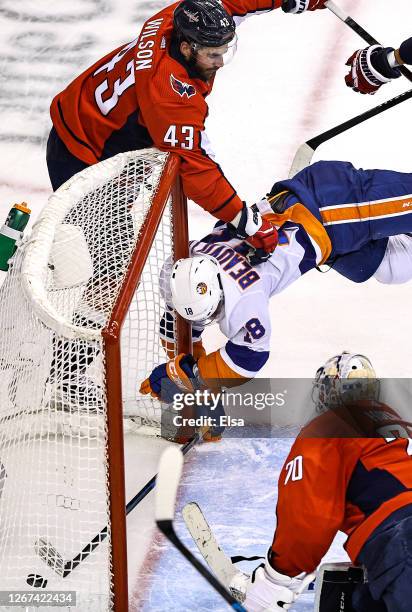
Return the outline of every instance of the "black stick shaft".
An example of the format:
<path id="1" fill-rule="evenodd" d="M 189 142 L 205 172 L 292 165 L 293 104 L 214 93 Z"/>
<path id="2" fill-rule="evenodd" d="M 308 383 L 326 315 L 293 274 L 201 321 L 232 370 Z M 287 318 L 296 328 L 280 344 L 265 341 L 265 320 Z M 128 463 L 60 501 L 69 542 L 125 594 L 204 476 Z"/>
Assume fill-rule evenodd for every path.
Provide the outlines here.
<path id="1" fill-rule="evenodd" d="M 359 24 L 352 18 L 349 16 L 343 21 L 349 27 L 370 45 L 381 44 L 372 36 Z"/>
<path id="2" fill-rule="evenodd" d="M 65 562 L 63 573 L 63 577 L 67 576 L 85 559 L 105 540 L 108 534 L 108 526 L 106 525 L 72 560 Z M 145 485 L 126 505 L 126 516 L 141 502 L 156 485 L 156 474 Z M 198 432 L 180 449 L 185 456 L 189 451 L 199 440 L 201 436 Z"/>
<path id="3" fill-rule="evenodd" d="M 128 515 L 146 496 L 155 486 L 156 482 L 156 475 L 141 489 L 141 491 L 134 496 L 126 505 L 126 515 Z M 189 451 L 199 440 L 201 436 L 197 433 L 184 445 L 180 448 L 183 455 L 186 455 Z"/>
<path id="4" fill-rule="evenodd" d="M 358 125 L 367 120 L 385 111 L 398 105 L 407 100 L 412 98 L 412 89 L 411 89 L 383 103 L 332 128 L 307 141 L 307 143 L 314 151 L 320 145 L 329 140 L 353 127 Z"/>
<path id="5" fill-rule="evenodd" d="M 216 578 L 191 552 L 182 542 L 175 532 L 172 521 L 168 520 L 157 521 L 157 526 L 169 540 L 180 552 L 226 601 L 231 607 L 239 612 L 246 612 L 245 608 L 232 596 Z"/>
<path id="6" fill-rule="evenodd" d="M 369 34 L 366 30 L 350 17 L 345 18 L 345 23 L 355 32 L 366 42 L 371 45 L 380 44 L 376 39 Z M 402 65 L 397 67 L 402 75 L 410 81 L 412 82 L 412 73 L 406 66 Z"/>
<path id="7" fill-rule="evenodd" d="M 342 11 L 338 7 L 334 5 L 334 2 L 327 2 L 326 6 L 340 19 L 357 34 L 366 42 L 370 45 L 381 44 L 372 36 L 359 24 L 350 16 L 343 16 Z M 405 66 L 402 65 L 398 67 L 402 75 L 410 81 L 412 82 L 412 72 Z"/>

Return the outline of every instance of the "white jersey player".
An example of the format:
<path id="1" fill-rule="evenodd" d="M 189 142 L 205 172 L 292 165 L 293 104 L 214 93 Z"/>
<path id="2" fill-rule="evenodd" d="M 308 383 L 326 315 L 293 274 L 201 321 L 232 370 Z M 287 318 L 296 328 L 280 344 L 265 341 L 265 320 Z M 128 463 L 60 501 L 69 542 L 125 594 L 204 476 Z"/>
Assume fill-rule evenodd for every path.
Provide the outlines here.
<path id="1" fill-rule="evenodd" d="M 171 303 L 183 317 L 193 323 L 194 357 L 180 356 L 168 365 L 158 366 L 142 385 L 142 392 L 159 396 L 161 379 L 174 377 L 169 372 L 178 372 L 181 377 L 197 378 L 215 382 L 210 387 L 219 387 L 219 380 L 224 379 L 224 387 L 231 379 L 233 385 L 255 376 L 268 360 L 271 329 L 269 300 L 309 270 L 324 263 L 354 282 L 363 282 L 372 277 L 383 283 L 401 283 L 412 279 L 412 173 L 402 173 L 386 170 L 357 170 L 348 162 L 322 161 L 305 168 L 292 179 L 276 183 L 267 197 L 257 204 L 260 213 L 278 229 L 278 244 L 274 252 L 258 265 L 250 265 L 248 258 L 250 245 L 233 235 L 229 224 L 218 223 L 210 235 L 189 245 L 192 258 L 175 263 L 171 279 Z M 215 318 L 228 342 L 219 350 L 206 356 L 199 343 L 205 319 Z M 164 339 L 174 339 L 172 314 L 166 313 L 164 325 Z M 259 257 L 252 255 L 251 261 L 259 262 Z"/>
<path id="2" fill-rule="evenodd" d="M 164 289 L 166 299 L 184 318 L 192 323 L 193 351 L 194 357 L 181 355 L 170 362 L 155 368 L 149 378 L 142 383 L 141 391 L 159 397 L 162 383 L 166 377 L 190 389 L 191 385 L 188 379 L 206 381 L 209 388 L 236 385 L 254 377 L 264 365 L 269 357 L 271 330 L 269 299 L 301 276 L 303 272 L 316 266 L 322 258 L 321 251 L 315 241 L 301 228 L 295 225 L 282 229 L 279 236 L 279 245 L 268 261 L 252 267 L 246 256 L 250 248 L 245 241 L 231 238 L 226 224 L 217 224 L 211 234 L 190 244 L 190 258 L 180 260 L 173 266 L 170 277 L 170 289 Z M 212 321 L 217 322 L 221 331 L 228 340 L 222 348 L 207 355 L 202 347 L 201 336 L 206 325 Z M 174 339 L 173 318 L 171 312 L 166 312 L 161 328 L 163 342 Z"/>
<path id="3" fill-rule="evenodd" d="M 320 261 L 321 253 L 315 242 L 297 226 L 285 228 L 282 232 L 278 246 L 268 261 L 256 266 L 251 266 L 246 257 L 249 247 L 242 241 L 231 238 L 225 226 L 217 226 L 210 235 L 199 241 L 191 243 L 190 252 L 191 256 L 213 258 L 219 263 L 219 275 L 224 297 L 215 318 L 223 334 L 228 338 L 228 342 L 220 351 L 220 357 L 231 370 L 241 376 L 248 378 L 253 378 L 268 360 L 270 347 L 271 325 L 269 309 L 269 301 L 272 296 L 280 292 L 302 275 L 301 266 L 311 261 L 310 269 Z M 179 286 L 173 296 L 173 304 L 180 314 L 190 320 L 185 308 L 185 295 Z M 192 324 L 193 342 L 199 341 L 204 327 L 201 322 L 194 320 Z"/>

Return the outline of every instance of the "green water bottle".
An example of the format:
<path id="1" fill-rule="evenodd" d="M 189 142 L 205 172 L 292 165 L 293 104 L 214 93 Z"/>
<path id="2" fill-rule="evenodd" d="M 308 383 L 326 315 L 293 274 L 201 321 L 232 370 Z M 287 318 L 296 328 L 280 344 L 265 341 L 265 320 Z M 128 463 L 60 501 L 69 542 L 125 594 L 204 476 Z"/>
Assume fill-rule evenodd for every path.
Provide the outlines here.
<path id="1" fill-rule="evenodd" d="M 31 211 L 27 206 L 25 202 L 19 204 L 15 204 L 11 209 L 4 224 L 0 229 L 0 270 L 7 271 L 8 269 L 8 262 L 16 250 L 16 241 L 22 237 L 25 228 L 29 220 Z"/>

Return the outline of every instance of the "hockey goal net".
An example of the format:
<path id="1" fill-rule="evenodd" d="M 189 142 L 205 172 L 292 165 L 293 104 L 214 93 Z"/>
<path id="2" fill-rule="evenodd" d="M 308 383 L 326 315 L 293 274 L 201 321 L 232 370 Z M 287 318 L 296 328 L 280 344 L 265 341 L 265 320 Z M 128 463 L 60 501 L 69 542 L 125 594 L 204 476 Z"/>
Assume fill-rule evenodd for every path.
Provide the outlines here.
<path id="1" fill-rule="evenodd" d="M 139 383 L 167 356 L 161 342 L 162 326 L 174 329 L 172 345 L 169 339 L 169 353 L 188 349 L 189 333 L 183 322 L 174 320 L 173 312 L 166 313 L 160 278 L 166 262 L 186 255 L 187 241 L 186 203 L 180 188 L 177 157 L 152 149 L 121 154 L 78 173 L 54 193 L 10 263 L 9 272 L 0 290 L 0 572 L 2 589 L 19 590 L 43 587 L 46 578 L 48 589 L 76 590 L 78 610 L 127 610 L 123 433 L 123 417 L 129 417 L 140 432 L 159 432 L 161 406 L 157 401 L 138 395 Z M 101 544 L 79 564 L 69 562 L 107 525 Z M 111 524 L 117 529 L 112 538 Z"/>

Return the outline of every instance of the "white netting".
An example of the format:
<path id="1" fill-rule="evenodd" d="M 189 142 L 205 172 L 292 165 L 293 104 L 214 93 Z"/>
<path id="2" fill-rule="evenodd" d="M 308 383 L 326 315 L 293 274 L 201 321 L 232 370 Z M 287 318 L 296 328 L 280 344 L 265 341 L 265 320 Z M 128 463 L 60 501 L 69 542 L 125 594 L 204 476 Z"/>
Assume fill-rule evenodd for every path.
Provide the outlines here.
<path id="1" fill-rule="evenodd" d="M 17 251 L 0 292 L 0 572 L 2 589 L 28 589 L 27 574 L 35 573 L 48 578 L 47 589 L 76 589 L 79 610 L 108 611 L 111 602 L 110 527 L 107 539 L 72 573 L 63 579 L 40 558 L 43 543 L 43 556 L 52 556 L 43 542 L 49 541 L 65 560 L 71 560 L 109 521 L 107 478 L 107 439 L 104 353 L 101 333 L 107 324 L 127 270 L 136 243 L 142 240 L 142 226 L 157 190 L 167 156 L 154 149 L 117 155 L 77 175 L 53 194 L 25 242 Z M 159 325 L 165 310 L 159 287 L 159 274 L 165 262 L 172 254 L 171 203 L 168 201 L 124 325 L 121 338 L 123 401 L 125 414 L 133 417 L 137 425 L 159 425 L 161 405 L 138 394 L 139 383 L 166 356 L 159 337 Z"/>

